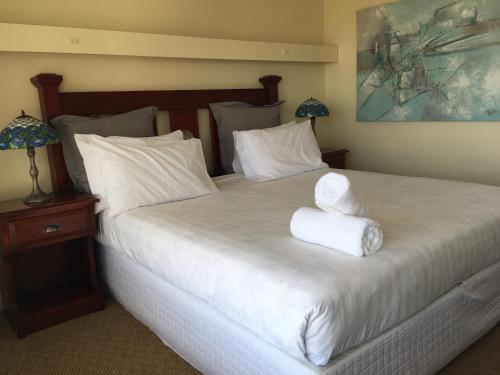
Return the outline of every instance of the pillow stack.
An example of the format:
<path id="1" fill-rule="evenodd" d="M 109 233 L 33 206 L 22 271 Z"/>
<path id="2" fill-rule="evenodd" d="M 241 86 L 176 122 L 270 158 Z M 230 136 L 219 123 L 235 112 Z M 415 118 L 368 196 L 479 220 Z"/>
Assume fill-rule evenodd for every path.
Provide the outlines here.
<path id="1" fill-rule="evenodd" d="M 91 192 L 85 169 L 83 160 L 75 141 L 75 134 L 94 134 L 103 136 L 142 137 L 150 137 L 154 136 L 154 120 L 158 111 L 158 107 L 146 107 L 125 113 L 112 116 L 90 117 L 70 115 L 61 115 L 51 120 L 52 125 L 56 128 L 62 145 L 65 163 L 70 177 L 76 191 L 90 194 Z"/>
<path id="2" fill-rule="evenodd" d="M 158 111 L 158 107 L 147 107 L 133 111 L 111 116 L 89 117 L 69 115 L 62 115 L 51 120 L 61 139 L 66 166 L 76 191 L 96 195 L 100 200 L 96 205 L 96 213 L 108 210 L 111 217 L 134 208 L 197 197 L 218 191 L 207 172 L 200 141 L 196 139 L 184 140 L 182 131 L 176 131 L 167 135 L 154 137 L 154 121 Z"/>
<path id="3" fill-rule="evenodd" d="M 233 170 L 233 160 L 235 156 L 235 148 L 233 138 L 233 131 L 245 131 L 253 129 L 261 129 L 274 127 L 280 125 L 280 108 L 283 102 L 281 101 L 270 105 L 256 106 L 242 102 L 223 102 L 210 104 L 210 108 L 217 123 L 217 127 L 223 171 L 227 174 L 238 171 Z"/>
<path id="4" fill-rule="evenodd" d="M 321 152 L 309 121 L 298 124 L 294 122 L 271 128 L 246 131 L 233 131 L 235 147 L 235 169 L 241 169 L 245 176 L 250 179 L 260 181 L 267 181 L 299 174 L 322 168 L 329 167 L 322 160 Z"/>
<path id="5" fill-rule="evenodd" d="M 180 130 L 165 136 L 145 138 L 111 137 L 106 138 L 96 135 L 75 134 L 75 141 L 82 155 L 90 187 L 93 194 L 101 199 L 95 211 L 108 210 L 109 216 L 115 216 L 135 208 L 198 197 L 218 191 L 207 172 L 200 139 L 183 140 L 183 136 Z"/>

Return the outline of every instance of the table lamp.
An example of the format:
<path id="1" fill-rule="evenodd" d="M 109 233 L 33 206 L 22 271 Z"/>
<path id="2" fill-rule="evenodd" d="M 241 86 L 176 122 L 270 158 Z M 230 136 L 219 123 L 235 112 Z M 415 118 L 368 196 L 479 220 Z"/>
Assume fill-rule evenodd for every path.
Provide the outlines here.
<path id="1" fill-rule="evenodd" d="M 45 202 L 51 199 L 51 195 L 43 192 L 40 187 L 38 181 L 38 169 L 35 162 L 35 148 L 58 142 L 58 136 L 55 130 L 45 123 L 31 116 L 27 115 L 22 110 L 22 114 L 8 124 L 7 127 L 0 132 L 0 150 L 17 149 L 27 149 L 27 153 L 30 160 L 30 175 L 32 179 L 32 192 L 24 201 L 25 204 L 33 204 Z"/>
<path id="2" fill-rule="evenodd" d="M 315 135 L 316 134 L 315 129 L 315 117 L 324 117 L 329 116 L 329 110 L 324 104 L 317 100 L 311 97 L 311 98 L 302 103 L 296 110 L 295 117 L 300 118 L 310 118 L 312 127 Z"/>

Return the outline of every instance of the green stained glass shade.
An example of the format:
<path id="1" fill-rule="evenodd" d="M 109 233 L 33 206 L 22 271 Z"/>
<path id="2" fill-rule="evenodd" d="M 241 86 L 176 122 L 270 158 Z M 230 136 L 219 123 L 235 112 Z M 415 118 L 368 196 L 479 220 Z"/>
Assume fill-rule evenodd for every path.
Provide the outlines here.
<path id="1" fill-rule="evenodd" d="M 21 116 L 19 116 L 10 123 L 0 133 L 0 150 L 30 148 L 41 147 L 50 144 L 58 143 L 58 136 L 56 131 L 47 124 L 31 116 L 27 115 L 23 111 Z"/>

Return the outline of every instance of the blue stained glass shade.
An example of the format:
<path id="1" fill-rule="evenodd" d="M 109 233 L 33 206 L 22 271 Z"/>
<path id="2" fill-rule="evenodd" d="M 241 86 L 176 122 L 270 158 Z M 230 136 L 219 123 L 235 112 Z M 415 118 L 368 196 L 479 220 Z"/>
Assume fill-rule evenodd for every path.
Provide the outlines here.
<path id="1" fill-rule="evenodd" d="M 20 115 L 10 123 L 0 133 L 0 150 L 30 148 L 41 147 L 49 144 L 53 144 L 59 142 L 57 132 L 47 124 L 35 118 L 25 114 L 23 110 L 21 117 Z"/>
<path id="2" fill-rule="evenodd" d="M 310 98 L 304 102 L 298 107 L 296 111 L 295 116 L 299 118 L 309 117 L 324 117 L 329 116 L 329 111 L 327 107 L 322 103 L 314 98 Z"/>

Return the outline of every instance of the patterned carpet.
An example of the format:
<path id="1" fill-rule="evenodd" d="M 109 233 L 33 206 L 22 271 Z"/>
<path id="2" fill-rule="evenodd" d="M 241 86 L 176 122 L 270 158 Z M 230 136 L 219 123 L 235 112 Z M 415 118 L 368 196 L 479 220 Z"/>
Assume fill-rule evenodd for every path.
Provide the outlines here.
<path id="1" fill-rule="evenodd" d="M 114 301 L 109 300 L 104 311 L 80 317 L 29 336 L 21 340 L 17 339 L 7 324 L 4 318 L 0 318 L 0 374 L 5 375 L 77 375 L 81 374 L 126 375 L 162 374 L 173 375 L 191 375 L 199 373 L 167 347 L 152 333 Z M 500 325 L 469 349 L 442 371 L 439 375 L 488 375 L 499 374 L 500 364 Z"/>

